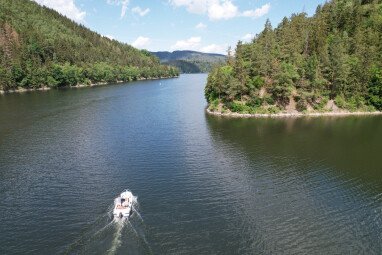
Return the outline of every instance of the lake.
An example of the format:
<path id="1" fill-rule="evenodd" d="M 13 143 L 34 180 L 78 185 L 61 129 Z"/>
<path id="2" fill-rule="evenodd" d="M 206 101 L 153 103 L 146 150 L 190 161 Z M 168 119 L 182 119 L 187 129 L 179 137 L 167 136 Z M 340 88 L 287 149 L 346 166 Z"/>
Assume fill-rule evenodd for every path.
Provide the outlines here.
<path id="1" fill-rule="evenodd" d="M 207 74 L 195 74 L 173 79 L 146 81 L 78 89 L 67 89 L 0 96 L 0 254 L 382 254 L 382 116 L 326 117 L 287 119 L 232 119 L 205 115 L 204 90 Z M 113 222 L 111 212 L 114 198 L 127 187 L 138 197 L 137 209 L 128 222 Z"/>

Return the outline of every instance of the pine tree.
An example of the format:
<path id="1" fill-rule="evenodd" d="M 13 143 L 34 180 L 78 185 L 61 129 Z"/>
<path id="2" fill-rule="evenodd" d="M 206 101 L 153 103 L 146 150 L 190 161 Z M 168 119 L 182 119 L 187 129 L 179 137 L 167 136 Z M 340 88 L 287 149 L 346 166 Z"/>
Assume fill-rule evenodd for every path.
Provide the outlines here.
<path id="1" fill-rule="evenodd" d="M 381 93 L 380 86 L 382 63 L 382 0 L 365 1 L 351 0 L 333 0 L 317 7 L 315 16 L 309 17 L 304 13 L 292 15 L 290 19 L 284 18 L 277 28 L 273 29 L 271 23 L 267 20 L 263 31 L 248 44 L 238 43 L 235 58 L 229 57 L 228 66 L 233 68 L 234 72 L 225 74 L 233 76 L 225 76 L 223 83 L 219 85 L 220 94 L 226 93 L 227 105 L 239 97 L 243 102 L 252 105 L 260 95 L 265 98 L 264 103 L 267 107 L 274 105 L 284 109 L 292 95 L 301 106 L 309 104 L 314 108 L 323 107 L 323 103 L 330 99 L 336 99 L 340 107 L 356 110 L 360 108 L 365 109 L 365 103 L 380 109 Z M 214 71 L 209 75 L 219 80 L 219 71 Z M 214 85 L 209 82 L 207 86 L 212 90 Z M 300 107 L 301 111 L 307 108 Z"/>

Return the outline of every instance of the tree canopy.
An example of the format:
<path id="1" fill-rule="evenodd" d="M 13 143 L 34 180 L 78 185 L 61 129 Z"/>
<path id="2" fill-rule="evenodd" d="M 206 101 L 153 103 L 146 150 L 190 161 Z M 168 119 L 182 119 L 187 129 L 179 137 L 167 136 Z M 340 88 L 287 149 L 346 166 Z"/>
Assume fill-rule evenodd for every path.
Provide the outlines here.
<path id="1" fill-rule="evenodd" d="M 146 51 L 136 49 L 129 45 L 102 36 L 48 8 L 39 5 L 29 0 L 5 0 L 0 2 L 0 89 L 6 90 L 20 87 L 29 88 L 37 88 L 43 86 L 49 86 L 53 87 L 100 82 L 127 81 L 142 78 L 167 77 L 178 75 L 178 69 L 160 64 L 158 58 Z"/>
<path id="2" fill-rule="evenodd" d="M 382 0 L 361 1 L 357 0 L 333 0 L 317 7 L 315 15 L 309 18 L 306 13 L 293 14 L 289 19 L 285 17 L 277 27 L 273 28 L 269 20 L 265 24 L 264 30 L 249 43 L 238 42 L 234 56 L 228 60 L 226 66 L 220 67 L 210 73 L 205 91 L 206 99 L 213 105 L 223 104 L 223 108 L 243 112 L 268 112 L 284 110 L 294 102 L 298 111 L 313 110 L 322 111 L 329 100 L 333 100 L 338 107 L 350 110 L 382 110 Z"/>

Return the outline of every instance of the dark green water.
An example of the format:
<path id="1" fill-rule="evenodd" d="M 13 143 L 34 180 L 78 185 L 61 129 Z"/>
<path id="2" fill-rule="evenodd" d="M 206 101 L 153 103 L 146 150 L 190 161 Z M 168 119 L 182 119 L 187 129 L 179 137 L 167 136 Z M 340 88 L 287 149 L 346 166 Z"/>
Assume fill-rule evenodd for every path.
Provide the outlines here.
<path id="1" fill-rule="evenodd" d="M 311 118 L 291 119 L 226 119 L 205 115 L 203 92 L 206 75 L 183 75 L 178 79 L 139 82 L 109 86 L 0 96 L 0 254 L 382 254 L 382 117 Z M 127 187 L 138 197 L 140 214 L 134 213 L 129 222 L 119 223 L 112 222 L 110 211 L 114 197 Z"/>

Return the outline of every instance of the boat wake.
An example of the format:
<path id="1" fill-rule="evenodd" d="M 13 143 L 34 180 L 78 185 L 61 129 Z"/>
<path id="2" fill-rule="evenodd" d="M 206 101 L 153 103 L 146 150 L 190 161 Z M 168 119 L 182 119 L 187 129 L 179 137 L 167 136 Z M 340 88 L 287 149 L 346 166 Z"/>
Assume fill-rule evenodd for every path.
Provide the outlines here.
<path id="1" fill-rule="evenodd" d="M 113 213 L 114 205 L 110 205 L 106 213 L 98 218 L 93 223 L 89 224 L 88 228 L 83 232 L 81 236 L 64 251 L 63 254 L 106 254 L 110 255 L 131 253 L 136 254 L 152 254 L 150 246 L 145 237 L 145 231 L 146 227 L 142 217 L 139 211 L 139 205 L 136 195 L 133 198 L 130 216 L 121 218 L 114 217 Z"/>
<path id="2" fill-rule="evenodd" d="M 116 227 L 116 231 L 114 235 L 114 239 L 112 240 L 111 247 L 107 252 L 107 254 L 111 255 L 115 254 L 118 249 L 121 245 L 122 242 L 121 241 L 122 231 L 124 226 L 124 222 L 122 221 L 116 222 L 117 226 Z"/>

